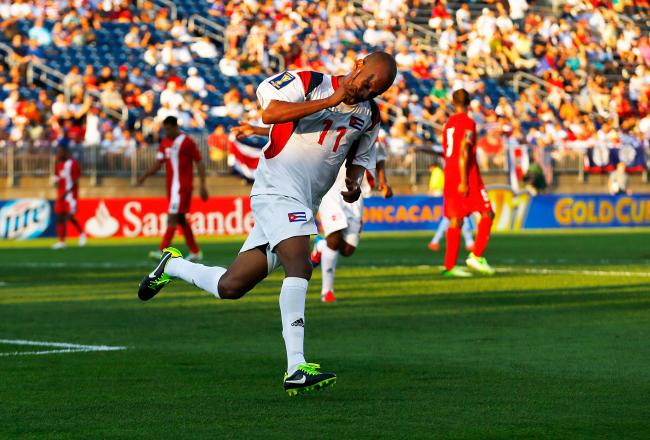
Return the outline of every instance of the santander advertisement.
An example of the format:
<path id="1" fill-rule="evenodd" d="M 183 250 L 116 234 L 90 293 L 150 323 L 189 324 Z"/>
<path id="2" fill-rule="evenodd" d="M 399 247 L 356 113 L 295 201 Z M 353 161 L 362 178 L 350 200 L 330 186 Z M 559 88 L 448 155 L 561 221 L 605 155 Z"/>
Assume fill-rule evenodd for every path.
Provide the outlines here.
<path id="1" fill-rule="evenodd" d="M 150 237 L 163 235 L 167 224 L 168 201 L 164 198 L 110 198 L 105 199 L 80 199 L 76 217 L 89 236 L 97 238 L 122 237 Z M 234 235 L 247 234 L 252 228 L 254 223 L 248 197 L 214 197 L 204 202 L 197 197 L 192 200 L 191 212 L 188 216 L 195 235 Z M 74 228 L 68 227 L 68 233 L 73 236 L 77 233 Z"/>

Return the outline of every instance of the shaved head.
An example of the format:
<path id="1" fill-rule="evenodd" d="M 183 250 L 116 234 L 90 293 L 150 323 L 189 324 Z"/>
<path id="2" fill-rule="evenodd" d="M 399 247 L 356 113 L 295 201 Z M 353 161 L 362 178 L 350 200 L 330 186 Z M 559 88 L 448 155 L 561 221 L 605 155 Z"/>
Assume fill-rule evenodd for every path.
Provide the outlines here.
<path id="1" fill-rule="evenodd" d="M 382 94 L 391 87 L 395 79 L 397 72 L 397 66 L 393 57 L 386 52 L 378 51 L 370 54 L 363 59 L 357 60 L 353 72 L 346 77 L 349 82 L 351 90 L 349 96 L 344 102 L 349 105 L 373 99 Z"/>
<path id="2" fill-rule="evenodd" d="M 367 56 L 364 60 L 364 65 L 369 69 L 377 72 L 384 81 L 385 88 L 382 93 L 390 87 L 394 81 L 397 73 L 397 67 L 395 59 L 387 53 L 382 51 L 377 51 Z"/>

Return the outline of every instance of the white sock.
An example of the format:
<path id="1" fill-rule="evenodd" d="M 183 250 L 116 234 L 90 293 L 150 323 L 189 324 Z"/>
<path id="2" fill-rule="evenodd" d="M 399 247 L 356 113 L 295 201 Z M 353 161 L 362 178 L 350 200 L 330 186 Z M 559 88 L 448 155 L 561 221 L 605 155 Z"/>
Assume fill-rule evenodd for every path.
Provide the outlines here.
<path id="1" fill-rule="evenodd" d="M 226 269 L 218 266 L 211 267 L 200 264 L 190 262 L 182 258 L 172 258 L 166 264 L 165 271 L 169 276 L 180 278 L 187 282 L 196 286 L 212 294 L 217 298 L 220 298 L 218 291 L 218 283 L 220 278 L 226 271 Z"/>
<path id="2" fill-rule="evenodd" d="M 322 282 L 322 295 L 330 291 L 334 292 L 334 280 L 336 268 L 337 260 L 339 255 L 339 251 L 330 249 L 329 247 L 325 246 L 325 248 L 321 254 Z"/>
<path id="3" fill-rule="evenodd" d="M 440 222 L 435 234 L 431 241 L 433 243 L 438 244 L 441 240 L 447 231 L 450 225 L 450 221 L 447 217 L 443 217 Z"/>
<path id="4" fill-rule="evenodd" d="M 461 230 L 464 240 L 466 246 L 470 246 L 470 247 L 474 245 L 474 240 L 472 228 L 470 223 L 468 219 L 466 219 L 463 224 Z"/>
<path id="5" fill-rule="evenodd" d="M 325 248 L 327 248 L 327 243 L 325 239 L 318 241 L 318 243 L 316 245 L 316 250 L 321 253 L 322 253 Z"/>
<path id="6" fill-rule="evenodd" d="M 279 299 L 283 330 L 282 332 L 285 343 L 287 355 L 287 371 L 288 375 L 293 374 L 299 364 L 305 363 L 304 352 L 305 303 L 308 286 L 308 282 L 306 279 L 294 277 L 286 277 L 283 282 Z"/>

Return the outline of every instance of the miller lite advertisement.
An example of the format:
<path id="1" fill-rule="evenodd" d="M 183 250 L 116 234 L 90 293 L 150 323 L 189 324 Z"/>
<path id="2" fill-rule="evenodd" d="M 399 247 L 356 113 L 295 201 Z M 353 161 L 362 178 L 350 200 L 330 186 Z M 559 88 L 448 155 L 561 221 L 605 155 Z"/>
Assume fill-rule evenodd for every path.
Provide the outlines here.
<path id="1" fill-rule="evenodd" d="M 43 236 L 54 236 L 54 220 L 53 215 L 52 202 L 45 199 L 33 198 L 20 199 L 5 201 L 0 201 L 0 239 L 11 240 L 22 240 L 31 239 Z"/>

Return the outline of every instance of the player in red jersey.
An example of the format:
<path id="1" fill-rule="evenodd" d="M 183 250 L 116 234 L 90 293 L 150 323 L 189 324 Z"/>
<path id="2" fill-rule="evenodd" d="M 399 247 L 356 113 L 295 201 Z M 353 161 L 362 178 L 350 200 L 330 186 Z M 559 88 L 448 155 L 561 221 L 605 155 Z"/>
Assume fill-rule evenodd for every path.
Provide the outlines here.
<path id="1" fill-rule="evenodd" d="M 187 259 L 191 261 L 201 260 L 203 255 L 196 243 L 191 227 L 185 215 L 190 211 L 191 200 L 193 189 L 193 166 L 195 162 L 200 180 L 200 195 L 203 201 L 207 201 L 208 197 L 205 180 L 205 167 L 201 160 L 201 155 L 195 142 L 187 135 L 181 132 L 176 117 L 168 116 L 163 122 L 165 136 L 161 141 L 156 163 L 143 175 L 137 181 L 141 185 L 147 178 L 155 174 L 164 162 L 166 170 L 166 187 L 169 204 L 168 213 L 167 228 L 160 246 L 161 251 L 170 245 L 178 224 L 182 228 L 186 243 L 190 251 Z M 149 256 L 160 259 L 161 252 L 153 251 Z"/>
<path id="2" fill-rule="evenodd" d="M 55 181 L 57 185 L 57 197 L 54 208 L 56 216 L 56 228 L 58 240 L 52 247 L 54 249 L 61 249 L 65 247 L 65 240 L 67 228 L 67 222 L 70 221 L 79 233 L 79 246 L 84 246 L 86 242 L 86 236 L 83 229 L 74 217 L 77 208 L 78 196 L 78 182 L 80 175 L 80 167 L 77 161 L 72 158 L 68 150 L 64 147 L 60 147 L 57 152 L 55 168 Z"/>
<path id="3" fill-rule="evenodd" d="M 467 266 L 483 274 L 492 275 L 495 271 L 488 264 L 483 255 L 490 237 L 490 232 L 494 216 L 491 205 L 480 174 L 476 158 L 476 123 L 466 114 L 470 100 L 468 92 L 462 88 L 454 92 L 452 99 L 456 113 L 450 117 L 443 129 L 443 147 L 445 156 L 444 208 L 444 216 L 450 219 L 450 226 L 447 232 L 447 242 L 445 258 L 445 276 L 467 277 L 471 274 L 464 269 L 456 266 L 459 249 L 461 229 L 464 217 L 473 212 L 479 212 L 481 217 L 478 226 L 477 235 L 473 250 L 466 260 Z"/>

